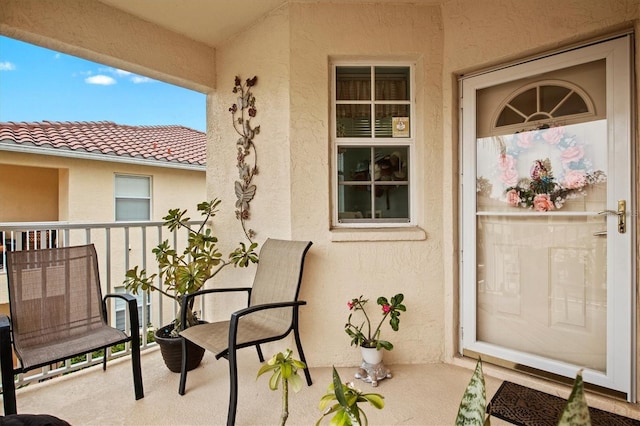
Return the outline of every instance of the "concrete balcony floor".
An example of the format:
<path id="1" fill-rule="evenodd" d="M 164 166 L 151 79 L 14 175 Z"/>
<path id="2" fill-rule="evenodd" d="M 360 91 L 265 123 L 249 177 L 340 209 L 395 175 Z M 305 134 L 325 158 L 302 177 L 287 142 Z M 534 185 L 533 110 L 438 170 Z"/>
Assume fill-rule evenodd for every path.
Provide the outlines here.
<path id="1" fill-rule="evenodd" d="M 134 398 L 130 359 L 127 357 L 109 362 L 106 373 L 98 366 L 58 378 L 24 387 L 17 391 L 18 412 L 24 414 L 51 414 L 76 425 L 221 425 L 226 423 L 229 381 L 227 360 L 218 360 L 210 353 L 205 354 L 202 364 L 188 375 L 186 395 L 181 396 L 177 393 L 179 374 L 170 372 L 164 365 L 159 350 L 153 349 L 142 353 L 142 363 L 145 398 L 136 402 Z M 365 391 L 376 392 L 385 396 L 385 409 L 378 410 L 370 406 L 363 406 L 371 425 L 452 425 L 455 421 L 458 405 L 475 365 L 473 360 L 458 359 L 452 364 L 390 365 L 394 377 L 380 381 L 378 387 L 372 388 L 370 384 L 355 380 L 356 386 Z M 278 425 L 281 409 L 281 391 L 269 391 L 267 374 L 255 380 L 260 365 L 254 350 L 246 349 L 239 352 L 239 404 L 236 425 Z M 290 415 L 286 425 L 313 425 L 321 415 L 318 404 L 331 380 L 331 367 L 310 369 L 314 383 L 310 388 L 305 385 L 299 393 L 290 392 Z M 503 380 L 509 380 L 567 398 L 569 387 L 555 385 L 485 364 L 484 368 L 488 401 L 492 397 Z M 639 406 L 588 394 L 589 405 L 635 418 L 640 419 Z M 352 380 L 355 368 L 337 368 L 343 381 Z M 491 418 L 494 426 L 508 424 L 496 418 Z"/>

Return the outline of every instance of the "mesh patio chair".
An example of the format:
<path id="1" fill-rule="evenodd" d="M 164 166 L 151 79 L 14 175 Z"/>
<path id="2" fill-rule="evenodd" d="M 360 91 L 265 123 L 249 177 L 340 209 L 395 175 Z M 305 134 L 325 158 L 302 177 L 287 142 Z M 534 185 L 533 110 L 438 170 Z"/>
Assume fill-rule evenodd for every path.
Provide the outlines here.
<path id="1" fill-rule="evenodd" d="M 9 288 L 10 318 L 5 315 L 0 316 L 0 366 L 2 373 L 4 415 L 16 414 L 16 401 L 14 375 L 38 368 L 101 349 L 105 349 L 102 370 L 106 370 L 106 348 L 130 341 L 135 395 L 136 400 L 144 397 L 140 360 L 140 342 L 138 312 L 136 299 L 128 294 L 108 294 L 103 299 L 100 285 L 97 256 L 94 245 L 35 250 L 7 252 L 7 272 Z M 131 329 L 131 336 L 107 324 L 106 300 L 113 297 L 120 298 L 127 302 Z M 15 353 L 20 361 L 20 366 L 14 367 L 12 352 L 12 342 Z"/>
<path id="2" fill-rule="evenodd" d="M 186 324 L 186 310 L 192 298 L 207 293 L 246 292 L 248 296 L 248 306 L 231 314 L 230 320 L 202 324 L 187 328 L 180 333 L 183 338 L 183 354 L 179 394 L 184 395 L 187 375 L 186 362 L 187 347 L 186 339 L 214 353 L 217 359 L 224 357 L 229 361 L 230 381 L 230 394 L 227 421 L 227 425 L 235 425 L 237 399 L 237 371 L 236 350 L 255 345 L 260 363 L 265 361 L 259 344 L 283 339 L 293 331 L 300 360 L 306 363 L 298 329 L 298 309 L 307 302 L 298 300 L 305 256 L 312 243 L 307 241 L 291 241 L 268 239 L 260 250 L 259 261 L 252 287 L 207 289 L 185 296 L 183 300 L 183 314 L 182 323 Z M 313 383 L 307 367 L 304 371 L 308 387 Z"/>

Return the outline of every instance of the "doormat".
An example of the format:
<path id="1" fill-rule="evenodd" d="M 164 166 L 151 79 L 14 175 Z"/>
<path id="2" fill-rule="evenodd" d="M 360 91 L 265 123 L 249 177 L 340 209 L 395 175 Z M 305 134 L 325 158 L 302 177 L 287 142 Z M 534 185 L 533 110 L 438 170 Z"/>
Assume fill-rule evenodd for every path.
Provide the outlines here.
<path id="1" fill-rule="evenodd" d="M 556 426 L 567 401 L 562 398 L 513 383 L 504 381 L 487 407 L 487 411 L 493 416 L 519 426 Z M 640 426 L 640 421 L 595 408 L 589 407 L 591 422 L 593 426 Z"/>

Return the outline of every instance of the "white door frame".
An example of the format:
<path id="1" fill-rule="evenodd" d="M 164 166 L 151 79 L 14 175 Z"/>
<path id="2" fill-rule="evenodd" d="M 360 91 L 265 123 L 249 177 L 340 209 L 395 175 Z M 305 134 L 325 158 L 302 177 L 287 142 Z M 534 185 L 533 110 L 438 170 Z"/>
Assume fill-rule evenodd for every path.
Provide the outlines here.
<path id="1" fill-rule="evenodd" d="M 627 234 L 613 244 L 607 244 L 607 325 L 607 354 L 606 373 L 590 370 L 583 371 L 584 381 L 625 393 L 629 402 L 635 402 L 636 338 L 635 216 L 631 213 L 635 210 L 633 160 L 631 115 L 632 109 L 631 35 L 622 37 L 496 70 L 461 79 L 461 93 L 462 117 L 460 147 L 462 161 L 461 174 L 462 211 L 461 226 L 461 316 L 460 351 L 467 350 L 530 366 L 559 376 L 574 377 L 578 369 L 574 365 L 520 352 L 478 341 L 476 337 L 476 191 L 476 91 L 489 87 L 558 69 L 606 58 L 607 116 L 609 143 L 609 171 L 616 171 L 613 182 L 609 184 L 607 194 L 607 209 L 616 209 L 617 200 L 627 199 Z M 617 219 L 613 216 L 607 220 L 607 235 L 617 235 Z M 629 164 L 626 168 L 614 167 L 621 162 Z M 610 141 L 625 141 L 618 144 Z"/>

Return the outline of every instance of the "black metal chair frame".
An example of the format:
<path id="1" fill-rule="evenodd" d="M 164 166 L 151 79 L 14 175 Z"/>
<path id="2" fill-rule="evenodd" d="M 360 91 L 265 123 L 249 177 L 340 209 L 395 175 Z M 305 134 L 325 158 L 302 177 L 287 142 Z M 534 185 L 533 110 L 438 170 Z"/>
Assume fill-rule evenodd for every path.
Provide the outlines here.
<path id="1" fill-rule="evenodd" d="M 142 376 L 141 372 L 140 347 L 139 323 L 137 301 L 135 297 L 129 294 L 114 294 L 106 294 L 102 299 L 102 316 L 107 323 L 107 299 L 112 298 L 119 298 L 126 302 L 129 315 L 130 326 L 132 331 L 129 336 L 118 341 L 111 342 L 109 346 L 102 346 L 94 347 L 89 350 L 69 355 L 62 358 L 53 358 L 44 363 L 31 366 L 27 369 L 21 366 L 13 367 L 13 337 L 11 321 L 8 315 L 0 314 L 0 363 L 2 382 L 2 389 L 4 409 L 4 415 L 17 414 L 16 393 L 14 375 L 29 371 L 99 350 L 104 349 L 102 364 L 104 372 L 106 370 L 107 358 L 107 349 L 114 345 L 131 342 L 131 357 L 133 373 L 135 400 L 143 399 L 144 395 Z"/>
<path id="2" fill-rule="evenodd" d="M 305 256 L 311 245 L 310 242 L 304 252 L 298 280 L 298 290 L 294 301 L 262 304 L 250 306 L 232 313 L 229 326 L 228 345 L 227 349 L 220 353 L 216 354 L 216 359 L 225 358 L 229 361 L 230 384 L 230 394 L 227 419 L 227 426 L 235 426 L 238 394 L 237 350 L 255 345 L 260 363 L 265 361 L 260 344 L 280 340 L 286 337 L 293 331 L 297 350 L 301 361 L 307 365 L 301 342 L 298 325 L 299 311 L 300 306 L 306 305 L 306 301 L 297 301 Z M 237 344 L 237 335 L 239 322 L 242 317 L 258 311 L 282 308 L 291 307 L 293 311 L 291 324 L 287 331 L 280 335 L 270 337 Z M 250 305 L 252 288 L 248 287 L 205 289 L 194 293 L 185 295 L 182 301 L 182 324 L 186 324 L 186 313 L 189 306 L 193 306 L 193 301 L 195 297 L 211 293 L 247 292 L 247 305 Z M 188 351 L 187 339 L 182 338 L 182 364 L 179 388 L 179 394 L 184 396 L 186 384 Z M 308 387 L 312 385 L 312 381 L 308 366 L 303 370 Z"/>

